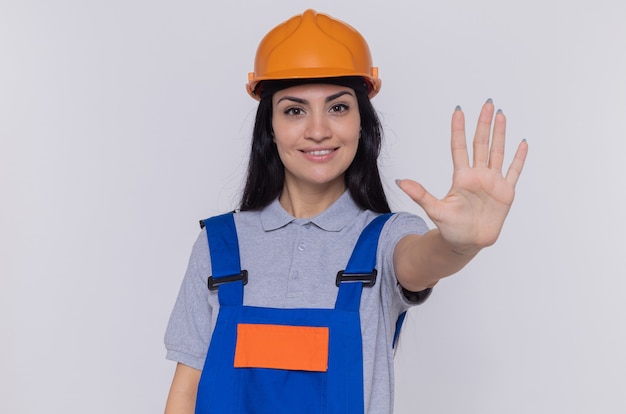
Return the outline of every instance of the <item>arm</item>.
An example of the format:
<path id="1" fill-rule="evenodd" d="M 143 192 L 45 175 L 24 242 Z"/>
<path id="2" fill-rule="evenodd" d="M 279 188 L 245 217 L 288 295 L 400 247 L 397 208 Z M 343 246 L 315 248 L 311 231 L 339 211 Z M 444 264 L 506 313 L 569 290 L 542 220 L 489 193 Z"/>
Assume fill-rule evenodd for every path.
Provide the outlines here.
<path id="1" fill-rule="evenodd" d="M 451 149 L 454 169 L 452 187 L 443 199 L 439 200 L 426 191 L 421 184 L 410 180 L 399 180 L 398 184 L 426 213 L 438 227 L 422 236 L 408 235 L 400 241 L 394 251 L 394 264 L 399 283 L 407 290 L 418 291 L 433 286 L 442 278 L 455 273 L 465 266 L 482 248 L 492 245 L 497 239 L 514 198 L 515 186 L 521 173 L 528 150 L 527 142 L 522 141 L 505 176 L 501 175 L 504 153 L 506 121 L 504 114 L 499 110 L 494 117 L 493 103 L 489 99 L 482 108 L 473 143 L 473 165 L 470 165 L 466 142 L 463 112 L 457 107 L 452 117 Z M 493 119 L 493 135 L 490 140 Z"/>
<path id="2" fill-rule="evenodd" d="M 165 414 L 194 414 L 196 399 L 198 385 L 201 373 L 200 371 L 185 365 L 178 362 L 168 397 L 165 410 Z"/>

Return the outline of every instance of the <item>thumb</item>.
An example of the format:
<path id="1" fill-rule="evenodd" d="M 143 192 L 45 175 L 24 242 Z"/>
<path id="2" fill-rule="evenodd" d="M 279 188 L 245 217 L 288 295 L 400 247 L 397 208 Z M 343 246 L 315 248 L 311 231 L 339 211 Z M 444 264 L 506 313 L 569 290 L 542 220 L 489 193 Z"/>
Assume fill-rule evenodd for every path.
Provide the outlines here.
<path id="1" fill-rule="evenodd" d="M 433 218 L 438 216 L 437 212 L 440 201 L 429 193 L 421 184 L 412 180 L 403 179 L 401 180 L 396 180 L 396 184 L 414 201 L 426 212 L 429 217 Z"/>

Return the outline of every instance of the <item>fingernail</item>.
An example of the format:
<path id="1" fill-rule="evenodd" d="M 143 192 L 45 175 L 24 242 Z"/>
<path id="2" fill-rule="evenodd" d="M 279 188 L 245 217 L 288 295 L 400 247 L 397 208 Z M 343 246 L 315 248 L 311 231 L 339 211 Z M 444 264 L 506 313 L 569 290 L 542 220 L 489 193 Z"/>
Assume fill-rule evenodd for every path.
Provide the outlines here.
<path id="1" fill-rule="evenodd" d="M 492 98 L 488 98 L 485 103 L 487 103 L 492 104 L 493 102 Z"/>
<path id="2" fill-rule="evenodd" d="M 525 139 L 524 139 L 521 141 L 525 143 L 528 141 Z"/>
<path id="3" fill-rule="evenodd" d="M 458 105 L 455 107 L 455 111 L 460 111 L 462 110 L 460 105 Z"/>
<path id="4" fill-rule="evenodd" d="M 503 113 L 502 109 L 498 109 L 497 112 L 497 114 L 503 114 Z"/>
<path id="5" fill-rule="evenodd" d="M 401 181 L 400 179 L 396 179 L 395 182 L 398 187 L 400 187 L 400 181 Z"/>

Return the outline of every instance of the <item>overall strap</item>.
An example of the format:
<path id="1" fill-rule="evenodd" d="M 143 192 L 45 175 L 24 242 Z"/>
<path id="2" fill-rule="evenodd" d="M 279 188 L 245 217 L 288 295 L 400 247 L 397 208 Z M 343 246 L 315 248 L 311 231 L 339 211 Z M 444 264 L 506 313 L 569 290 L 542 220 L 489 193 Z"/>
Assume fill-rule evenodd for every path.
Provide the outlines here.
<path id="1" fill-rule="evenodd" d="M 375 283 L 377 274 L 376 265 L 376 258 L 379 236 L 384 225 L 393 214 L 389 213 L 377 217 L 368 224 L 359 237 L 345 270 L 338 272 L 336 283 L 339 287 L 338 297 L 334 308 L 349 311 L 358 312 L 360 303 L 362 288 L 365 286 L 372 287 Z"/>
<path id="2" fill-rule="evenodd" d="M 208 288 L 215 291 L 219 286 L 218 295 L 219 301 L 221 306 L 228 305 L 243 305 L 243 287 L 247 282 L 247 271 L 241 269 L 238 239 L 234 219 L 233 213 L 228 213 L 204 220 L 200 223 L 205 226 L 208 242 L 211 261 L 212 274 L 208 279 Z"/>
<path id="3" fill-rule="evenodd" d="M 392 343 L 392 347 L 394 350 L 398 341 L 403 323 L 406 317 L 407 311 L 403 311 L 398 317 L 395 327 L 394 335 Z"/>

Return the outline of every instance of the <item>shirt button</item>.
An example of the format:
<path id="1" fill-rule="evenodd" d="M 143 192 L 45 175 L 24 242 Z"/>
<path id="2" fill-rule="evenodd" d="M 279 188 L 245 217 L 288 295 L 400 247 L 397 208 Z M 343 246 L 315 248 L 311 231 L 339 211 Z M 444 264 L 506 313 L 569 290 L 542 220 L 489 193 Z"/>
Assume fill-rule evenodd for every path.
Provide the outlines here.
<path id="1" fill-rule="evenodd" d="M 305 243 L 300 243 L 298 246 L 298 250 L 302 252 L 304 251 L 306 246 Z"/>

